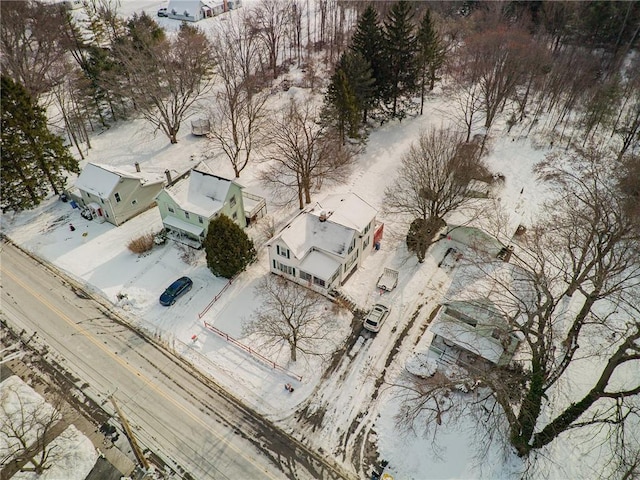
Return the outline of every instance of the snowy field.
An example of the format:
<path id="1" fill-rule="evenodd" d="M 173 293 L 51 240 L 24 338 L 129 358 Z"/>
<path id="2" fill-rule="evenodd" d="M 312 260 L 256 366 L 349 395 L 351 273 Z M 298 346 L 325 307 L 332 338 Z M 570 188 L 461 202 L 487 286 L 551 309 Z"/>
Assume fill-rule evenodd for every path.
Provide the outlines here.
<path id="1" fill-rule="evenodd" d="M 118 227 L 86 221 L 70 205 L 51 198 L 36 209 L 16 215 L 7 213 L 1 217 L 2 231 L 21 246 L 52 263 L 119 307 L 124 317 L 162 339 L 252 407 L 290 431 L 293 415 L 300 408 L 324 410 L 323 427 L 308 441 L 341 459 L 344 428 L 361 415 L 367 419 L 361 423 L 375 432 L 381 457 L 389 462 L 388 471 L 398 479 L 457 478 L 519 478 L 523 466 L 516 457 L 491 450 L 488 457 L 478 458 L 473 424 L 457 424 L 448 429 L 446 417 L 436 441 L 413 434 L 400 434 L 394 422 L 399 402 L 392 387 L 374 385 L 381 374 L 387 384 L 402 375 L 413 348 L 397 352 L 390 365 L 385 365 L 398 331 L 404 330 L 415 311 L 419 312 L 407 334 L 419 339 L 421 327 L 448 289 L 453 275 L 437 267 L 451 241 L 438 242 L 428 253 L 424 264 L 408 254 L 403 240 L 408 226 L 384 211 L 382 191 L 393 181 L 402 156 L 425 128 L 448 123 L 445 112 L 451 109 L 437 88 L 426 102 L 424 116 L 389 122 L 371 132 L 365 151 L 358 158 L 352 174 L 342 185 L 329 185 L 313 195 L 314 202 L 331 193 L 355 192 L 379 211 L 378 220 L 386 224 L 381 249 L 372 253 L 342 289 L 361 307 L 367 309 L 381 296 L 374 284 L 386 266 L 400 271 L 397 289 L 384 295 L 391 308 L 391 315 L 375 339 L 355 346 L 333 378 L 321 381 L 325 363 L 323 358 L 303 357 L 294 364 L 288 362 L 288 350 L 259 352 L 288 369 L 292 375 L 273 370 L 205 328 L 204 321 L 253 348 L 261 349 L 251 338 L 242 338 L 242 326 L 260 306 L 254 294 L 254 286 L 269 273 L 266 248 L 259 249 L 259 260 L 231 284 L 204 315 L 200 315 L 227 283 L 208 272 L 203 251 L 195 252 L 169 242 L 140 257 L 128 251 L 126 243 L 144 233 L 160 231 L 162 225 L 158 209 L 152 209 Z M 187 121 L 179 133 L 178 144 L 172 145 L 145 122 L 140 120 L 118 124 L 94 137 L 85 161 L 106 164 L 132 171 L 136 161 L 143 171 L 181 173 L 195 166 L 210 149 L 207 140 L 190 135 Z M 493 171 L 505 175 L 505 183 L 498 195 L 501 205 L 525 225 L 532 221 L 545 192 L 535 182 L 531 167 L 551 151 L 546 141 L 520 137 L 516 127 L 510 136 L 499 122 L 492 129 L 493 142 L 487 162 Z M 580 466 L 581 453 L 564 440 L 537 478 L 586 478 Z M 256 179 L 260 166 L 253 163 L 242 173 L 239 181 L 250 190 L 266 197 L 270 216 L 280 225 L 297 212 L 296 208 L 279 208 L 270 202 L 269 193 Z M 157 299 L 167 285 L 184 274 L 194 279 L 194 288 L 170 308 L 160 306 Z M 144 10 L 154 16 L 162 1 L 123 1 L 123 14 Z M 207 160 L 208 167 L 217 174 L 231 179 L 234 173 L 226 160 L 220 156 Z M 270 107 L 277 108 L 292 96 L 306 96 L 306 92 L 296 87 L 272 95 Z M 351 330 L 351 316 L 341 313 L 334 340 L 343 341 Z M 261 245 L 261 222 L 247 231 Z M 214 29 L 220 17 L 198 24 L 205 29 Z M 158 23 L 173 29 L 179 23 L 163 18 Z M 294 385 L 293 395 L 282 388 L 286 382 Z M 295 83 L 298 71 L 287 75 Z"/>

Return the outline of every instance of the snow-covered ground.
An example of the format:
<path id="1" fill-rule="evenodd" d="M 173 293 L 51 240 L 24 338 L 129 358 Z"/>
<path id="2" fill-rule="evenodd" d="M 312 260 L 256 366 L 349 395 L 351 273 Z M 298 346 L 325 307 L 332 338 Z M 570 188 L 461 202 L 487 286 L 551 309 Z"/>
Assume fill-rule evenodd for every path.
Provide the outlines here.
<path id="1" fill-rule="evenodd" d="M 392 329 L 401 330 L 419 304 L 426 304 L 417 322 L 424 321 L 446 290 L 451 276 L 436 266 L 449 246 L 447 241 L 435 245 L 422 265 L 408 255 L 402 238 L 407 226 L 383 213 L 382 192 L 394 177 L 400 158 L 423 129 L 442 120 L 429 115 L 386 124 L 372 133 L 366 149 L 346 183 L 315 193 L 315 201 L 330 193 L 350 191 L 356 193 L 380 211 L 378 218 L 385 223 L 385 236 L 380 250 L 373 252 L 343 288 L 361 307 L 369 308 L 381 295 L 374 285 L 385 266 L 400 271 L 398 287 L 384 296 L 393 310 L 382 331 L 358 352 L 348 366 L 348 378 L 323 383 L 321 393 L 315 392 L 324 368 L 322 358 L 304 357 L 294 364 L 288 364 L 288 352 L 260 352 L 303 378 L 301 382 L 258 361 L 204 327 L 204 321 L 246 344 L 251 340 L 242 338 L 242 325 L 259 306 L 253 288 L 269 272 L 266 249 L 260 251 L 259 260 L 230 285 L 202 318 L 198 316 L 227 283 L 208 272 L 203 254 L 172 243 L 156 247 L 148 254 L 140 257 L 126 250 L 127 242 L 145 232 L 161 230 L 162 224 L 157 209 L 152 209 L 118 227 L 86 221 L 70 205 L 51 199 L 33 211 L 2 216 L 2 229 L 17 243 L 60 267 L 121 308 L 123 314 L 133 322 L 159 336 L 256 409 L 287 426 L 287 417 L 307 401 L 325 405 L 325 426 L 313 440 L 331 451 L 343 433 L 339 426 L 350 424 L 363 409 L 375 423 L 381 454 L 399 478 L 447 478 L 475 476 L 474 446 L 464 447 L 465 432 L 455 431 L 439 440 L 450 447 L 438 459 L 428 455 L 430 439 L 397 437 L 393 416 L 398 406 L 392 392 L 384 390 L 370 406 L 375 378 L 381 373 L 393 342 Z M 163 136 L 151 136 L 144 121 L 134 121 L 115 126 L 95 137 L 86 160 L 131 169 L 137 160 L 143 171 L 163 172 L 167 167 L 179 173 L 193 166 L 208 147 L 206 140 L 193 137 L 184 128 L 176 145 L 170 145 Z M 501 201 L 515 204 L 526 194 L 526 206 L 537 203 L 530 167 L 547 152 L 532 147 L 528 141 L 498 138 L 489 159 L 492 168 L 507 176 Z M 166 286 L 182 274 L 194 279 L 194 288 L 170 308 L 160 306 L 157 299 Z M 248 189 L 269 195 L 255 179 L 255 164 L 239 178 Z M 222 158 L 206 162 L 213 171 L 231 177 L 232 171 Z M 409 352 L 399 352 L 386 375 L 400 373 Z M 278 210 L 269 205 L 270 214 L 279 220 L 291 216 L 296 210 Z M 338 334 L 346 337 L 351 319 L 344 314 Z M 488 476 L 509 477 L 497 462 Z M 297 89 L 274 96 L 274 103 L 286 101 Z M 428 103 L 429 108 L 443 107 L 437 94 Z M 296 389 L 292 395 L 284 390 L 283 383 L 292 383 Z M 260 223 L 248 229 L 251 236 L 259 236 Z M 422 454 L 406 456 L 413 449 Z M 69 222 L 77 228 L 70 232 Z"/>
<path id="2" fill-rule="evenodd" d="M 390 384 L 402 374 L 426 320 L 445 293 L 451 281 L 451 273 L 437 267 L 451 241 L 439 242 L 430 250 L 423 264 L 407 253 L 403 237 L 408 227 L 396 217 L 384 214 L 383 191 L 393 180 L 402 157 L 423 129 L 449 122 L 442 113 L 452 108 L 437 89 L 426 101 L 424 116 L 388 123 L 372 131 L 365 151 L 358 158 L 352 174 L 342 185 L 326 186 L 312 198 L 318 200 L 330 193 L 354 192 L 379 210 L 378 219 L 386 224 L 381 249 L 372 253 L 343 289 L 361 308 L 369 308 L 381 295 L 374 285 L 385 266 L 399 271 L 399 284 L 392 292 L 383 294 L 392 311 L 381 331 L 372 339 L 358 341 L 329 379 L 321 379 L 326 364 L 324 358 L 304 356 L 294 364 L 288 362 L 288 351 L 262 351 L 251 338 L 242 338 L 242 326 L 260 306 L 253 288 L 269 273 L 266 249 L 259 250 L 259 261 L 249 267 L 204 314 L 200 315 L 227 283 L 209 273 L 203 254 L 172 243 L 154 247 L 150 253 L 140 257 L 126 250 L 127 242 L 143 233 L 159 231 L 163 226 L 157 209 L 152 209 L 118 227 L 84 220 L 70 205 L 52 198 L 34 210 L 16 215 L 7 213 L 1 217 L 2 231 L 23 247 L 61 268 L 119 307 L 125 318 L 158 336 L 255 409 L 291 431 L 294 411 L 305 408 L 307 413 L 322 412 L 323 422 L 310 441 L 341 460 L 357 435 L 367 429 L 375 432 L 381 457 L 389 462 L 388 470 L 396 478 L 410 479 L 441 478 L 518 478 L 523 466 L 517 458 L 490 450 L 489 457 L 477 458 L 473 424 L 441 425 L 435 449 L 433 439 L 416 434 L 401 434 L 395 424 L 400 402 Z M 136 161 L 143 171 L 180 173 L 196 165 L 210 149 L 207 140 L 189 135 L 188 122 L 183 126 L 175 146 L 140 119 L 117 125 L 94 136 L 86 160 L 132 170 Z M 550 146 L 511 134 L 499 124 L 492 129 L 494 138 L 488 162 L 492 170 L 506 176 L 499 194 L 501 204 L 516 214 L 525 226 L 534 216 L 545 192 L 535 182 L 531 167 L 548 153 Z M 281 224 L 297 210 L 277 208 L 257 178 L 260 165 L 250 164 L 238 180 L 249 189 L 267 198 L 270 215 Z M 569 446 L 558 453 L 562 463 L 550 461 L 547 472 L 537 478 L 580 477 L 579 459 Z M 183 274 L 194 280 L 194 288 L 170 308 L 160 306 L 157 298 L 167 285 Z M 204 321 L 285 367 L 293 375 L 271 368 L 205 328 Z M 144 10 L 153 16 L 164 1 L 123 1 L 123 13 Z M 233 177 L 231 166 L 219 155 L 207 161 L 208 167 L 221 176 Z M 406 336 L 417 340 L 388 360 L 399 332 L 406 330 Z M 296 87 L 272 95 L 272 108 L 303 92 Z M 350 315 L 340 314 L 336 338 L 346 338 L 350 329 Z M 247 230 L 256 240 L 262 235 L 260 222 Z M 214 28 L 220 17 L 198 24 L 205 29 Z M 159 18 L 160 24 L 174 29 L 178 22 Z M 294 394 L 283 390 L 286 382 L 296 387 Z M 77 228 L 70 232 L 69 222 Z"/>
<path id="3" fill-rule="evenodd" d="M 4 414 L 0 419 L 0 425 L 7 423 L 14 426 L 14 432 L 23 429 L 25 435 L 20 435 L 26 445 L 32 445 L 38 437 L 38 431 L 42 431 L 45 426 L 49 429 L 57 422 L 58 415 L 52 414 L 54 407 L 48 403 L 36 391 L 17 376 L 10 376 L 0 384 L 0 405 Z M 46 447 L 49 452 L 48 468 L 41 474 L 33 472 L 18 472 L 12 478 L 16 480 L 84 480 L 92 469 L 99 456 L 91 441 L 73 425 L 69 425 Z M 16 439 L 9 439 L 5 434 L 9 429 L 3 426 L 0 430 L 0 457 L 5 461 L 11 460 L 19 451 Z M 26 464 L 26 468 L 33 468 L 31 464 Z"/>

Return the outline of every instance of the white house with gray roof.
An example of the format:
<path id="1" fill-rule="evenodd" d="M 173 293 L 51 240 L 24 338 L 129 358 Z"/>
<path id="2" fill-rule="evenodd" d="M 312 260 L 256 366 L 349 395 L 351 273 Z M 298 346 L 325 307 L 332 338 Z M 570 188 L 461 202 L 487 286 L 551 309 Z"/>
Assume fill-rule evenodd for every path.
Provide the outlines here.
<path id="1" fill-rule="evenodd" d="M 329 196 L 314 206 L 302 211 L 271 240 L 268 246 L 271 272 L 324 293 L 336 288 L 345 282 L 368 255 L 374 246 L 374 236 L 377 231 L 381 232 L 382 226 L 376 227 L 376 210 L 356 194 L 339 194 Z"/>
<path id="2" fill-rule="evenodd" d="M 149 208 L 154 204 L 156 195 L 161 191 L 166 181 L 165 174 L 140 171 L 138 164 L 133 172 L 111 166 L 88 163 L 84 168 L 75 183 L 75 189 L 68 191 L 72 198 L 82 206 L 91 208 L 93 212 L 107 221 L 117 226 Z"/>

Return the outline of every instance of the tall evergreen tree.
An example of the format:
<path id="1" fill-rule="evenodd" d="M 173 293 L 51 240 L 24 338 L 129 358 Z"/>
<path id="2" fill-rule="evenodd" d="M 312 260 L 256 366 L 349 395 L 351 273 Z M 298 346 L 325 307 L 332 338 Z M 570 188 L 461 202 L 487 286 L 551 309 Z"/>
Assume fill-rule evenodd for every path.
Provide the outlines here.
<path id="1" fill-rule="evenodd" d="M 39 204 L 46 197 L 50 186 L 56 194 L 62 193 L 66 182 L 65 171 L 79 172 L 78 163 L 64 146 L 61 138 L 51 133 L 47 127 L 47 121 L 44 109 L 38 106 L 22 85 L 5 76 L 1 76 L 1 159 L 2 209 L 18 211 L 31 208 Z"/>
<path id="2" fill-rule="evenodd" d="M 399 100 L 415 92 L 417 81 L 417 42 L 413 20 L 414 14 L 412 5 L 407 0 L 403 0 L 393 5 L 384 23 L 384 48 L 386 53 L 385 57 L 389 70 L 389 101 L 392 105 L 392 117 L 404 116 L 404 108 L 398 109 Z"/>
<path id="3" fill-rule="evenodd" d="M 359 129 L 363 119 L 364 113 L 370 106 L 375 98 L 374 85 L 375 80 L 372 78 L 369 64 L 358 52 L 344 52 L 331 79 L 327 92 L 323 112 L 323 120 L 336 127 L 344 144 L 347 136 L 354 138 L 359 137 Z"/>
<path id="4" fill-rule="evenodd" d="M 214 275 L 226 278 L 231 278 L 245 269 L 256 257 L 256 252 L 253 242 L 241 228 L 227 216 L 219 215 L 210 222 L 204 244 L 208 267 Z"/>
<path id="5" fill-rule="evenodd" d="M 420 24 L 417 35 L 418 65 L 421 96 L 421 102 L 420 113 L 422 116 L 424 103 L 424 98 L 427 80 L 429 84 L 429 90 L 433 90 L 437 75 L 445 60 L 446 51 L 444 43 L 435 28 L 432 20 L 430 10 L 427 10 L 424 15 Z"/>
<path id="6" fill-rule="evenodd" d="M 373 5 L 369 5 L 360 17 L 357 24 L 352 39 L 351 50 L 360 54 L 369 64 L 371 68 L 371 74 L 375 81 L 375 98 L 380 99 L 386 98 L 388 89 L 388 84 L 387 80 L 388 76 L 384 55 L 384 34 L 378 16 L 378 14 Z M 366 122 L 369 109 L 367 105 L 363 112 L 363 122 Z"/>

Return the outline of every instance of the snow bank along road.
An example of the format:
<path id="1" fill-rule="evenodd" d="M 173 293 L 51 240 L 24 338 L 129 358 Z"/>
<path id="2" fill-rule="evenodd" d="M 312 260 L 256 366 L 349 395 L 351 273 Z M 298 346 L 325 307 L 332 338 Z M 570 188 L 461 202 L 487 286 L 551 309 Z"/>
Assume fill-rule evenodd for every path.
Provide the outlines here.
<path id="1" fill-rule="evenodd" d="M 87 384 L 83 390 L 85 394 L 109 407 L 106 396 L 113 394 L 136 432 L 138 441 L 146 448 L 156 453 L 184 478 L 207 479 L 319 478 L 334 479 L 346 477 L 324 459 L 240 404 L 216 384 L 127 325 L 67 279 L 5 242 L 1 252 L 2 292 L 2 313 L 9 325 L 30 334 L 35 331 L 64 361 L 66 368 Z"/>

